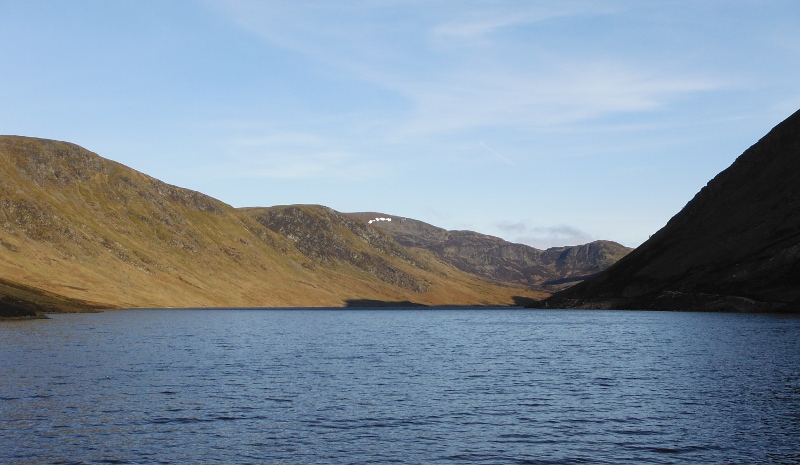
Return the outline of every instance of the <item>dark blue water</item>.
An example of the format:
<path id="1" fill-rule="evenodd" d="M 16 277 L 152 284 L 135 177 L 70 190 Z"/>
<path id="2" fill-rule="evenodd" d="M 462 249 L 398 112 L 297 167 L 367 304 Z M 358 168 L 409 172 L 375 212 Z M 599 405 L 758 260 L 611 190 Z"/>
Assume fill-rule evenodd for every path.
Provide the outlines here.
<path id="1" fill-rule="evenodd" d="M 755 315 L 683 313 L 492 310 L 432 310 L 292 310 L 284 311 L 142 310 L 54 316 L 52 321 L 0 322 L 0 464 L 81 463 L 288 463 L 518 463 L 541 464 L 800 463 L 800 319 Z"/>

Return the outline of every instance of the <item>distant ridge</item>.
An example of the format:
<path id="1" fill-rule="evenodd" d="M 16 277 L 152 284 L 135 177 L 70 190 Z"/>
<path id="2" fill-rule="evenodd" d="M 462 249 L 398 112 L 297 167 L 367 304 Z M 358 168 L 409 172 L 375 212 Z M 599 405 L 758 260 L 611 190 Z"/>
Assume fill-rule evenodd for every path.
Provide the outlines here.
<path id="1" fill-rule="evenodd" d="M 607 270 L 573 287 L 557 293 L 534 306 L 554 308 L 599 308 L 768 312 L 800 312 L 800 110 L 777 126 L 740 156 L 731 166 L 717 175 L 664 227 L 643 244 Z"/>
<path id="2" fill-rule="evenodd" d="M 400 244 L 408 247 L 424 249 L 434 254 L 438 259 L 463 271 L 494 280 L 525 285 L 550 291 L 566 287 L 607 268 L 633 250 L 611 241 L 595 241 L 584 245 L 557 247 L 541 250 L 522 244 L 512 243 L 499 238 L 470 231 L 449 231 L 414 219 L 374 212 L 360 212 L 347 214 L 363 221 L 373 221 L 372 225 L 388 233 Z"/>

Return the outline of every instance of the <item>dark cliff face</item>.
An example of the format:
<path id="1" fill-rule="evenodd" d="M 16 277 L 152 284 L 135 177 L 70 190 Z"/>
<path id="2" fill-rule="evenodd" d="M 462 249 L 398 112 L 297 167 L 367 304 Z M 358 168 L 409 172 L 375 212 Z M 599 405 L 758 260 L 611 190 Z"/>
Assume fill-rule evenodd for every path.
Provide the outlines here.
<path id="1" fill-rule="evenodd" d="M 450 231 L 416 220 L 373 212 L 348 214 L 363 221 L 369 221 L 378 218 L 391 218 L 391 221 L 373 221 L 372 226 L 388 233 L 399 243 L 406 246 L 422 248 L 432 252 L 441 260 L 463 271 L 496 280 L 543 288 L 561 287 L 573 284 L 587 276 L 602 271 L 632 250 L 612 241 L 598 241 L 583 245 L 551 248 L 544 251 L 526 245 L 507 242 L 499 238 L 470 231 Z"/>
<path id="2" fill-rule="evenodd" d="M 606 271 L 574 287 L 556 294 L 541 304 L 551 307 L 580 307 L 731 311 L 800 311 L 800 110 L 776 127 L 739 157 L 732 165 L 714 178 L 663 228 L 633 252 Z"/>

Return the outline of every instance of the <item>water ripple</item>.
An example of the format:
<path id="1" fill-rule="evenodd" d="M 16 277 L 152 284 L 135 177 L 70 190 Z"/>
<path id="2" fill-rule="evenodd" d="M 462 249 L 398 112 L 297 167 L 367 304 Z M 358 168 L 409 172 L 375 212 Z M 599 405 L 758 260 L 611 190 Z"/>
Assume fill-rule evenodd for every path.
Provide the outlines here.
<path id="1" fill-rule="evenodd" d="M 740 463 L 800 464 L 800 406 L 800 319 L 767 316 L 655 312 L 569 312 L 486 309 L 451 311 L 169 311 L 143 310 L 84 315 L 55 315 L 53 320 L 0 326 L 0 463 L 18 464 L 261 463 L 619 464 Z"/>

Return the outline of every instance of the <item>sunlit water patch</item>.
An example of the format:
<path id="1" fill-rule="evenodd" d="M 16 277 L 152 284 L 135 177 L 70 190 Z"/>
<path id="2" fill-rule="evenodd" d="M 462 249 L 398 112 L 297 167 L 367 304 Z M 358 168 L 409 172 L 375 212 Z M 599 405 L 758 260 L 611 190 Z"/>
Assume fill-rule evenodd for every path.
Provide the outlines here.
<path id="1" fill-rule="evenodd" d="M 52 320 L 0 323 L 0 463 L 21 464 L 68 463 L 516 463 L 543 464 L 800 463 L 800 319 L 755 315 L 649 312 L 533 311 L 504 309 L 462 310 L 135 310 L 77 315 L 55 315 Z"/>

